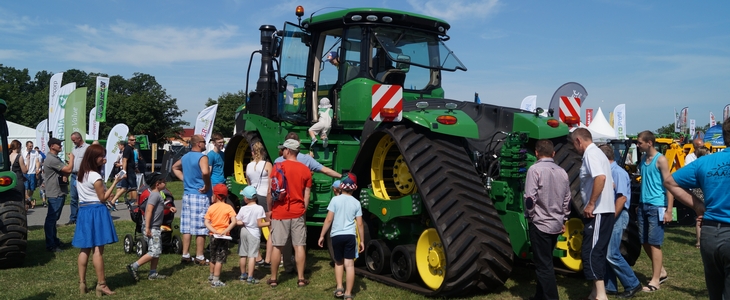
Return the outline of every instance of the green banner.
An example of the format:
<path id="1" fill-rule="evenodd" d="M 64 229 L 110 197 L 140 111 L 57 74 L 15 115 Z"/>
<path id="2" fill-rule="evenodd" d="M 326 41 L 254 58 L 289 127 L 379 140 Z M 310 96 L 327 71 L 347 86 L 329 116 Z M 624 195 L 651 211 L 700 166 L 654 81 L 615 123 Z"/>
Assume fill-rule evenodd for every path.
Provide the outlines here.
<path id="1" fill-rule="evenodd" d="M 108 92 L 109 78 L 105 77 L 98 76 L 96 82 L 96 96 L 95 100 L 96 114 L 95 118 L 97 122 L 105 122 L 106 120 L 107 96 Z"/>
<path id="2" fill-rule="evenodd" d="M 150 146 L 149 142 L 148 137 L 147 135 L 137 135 L 135 136 L 136 142 L 136 144 L 140 150 L 150 150 Z"/>
<path id="3" fill-rule="evenodd" d="M 82 135 L 82 139 L 85 139 L 85 131 L 87 123 L 86 98 L 87 88 L 85 87 L 75 89 L 75 90 L 69 95 L 65 106 L 64 129 L 64 153 L 70 153 L 73 148 L 73 143 L 70 137 L 73 132 L 78 132 Z"/>

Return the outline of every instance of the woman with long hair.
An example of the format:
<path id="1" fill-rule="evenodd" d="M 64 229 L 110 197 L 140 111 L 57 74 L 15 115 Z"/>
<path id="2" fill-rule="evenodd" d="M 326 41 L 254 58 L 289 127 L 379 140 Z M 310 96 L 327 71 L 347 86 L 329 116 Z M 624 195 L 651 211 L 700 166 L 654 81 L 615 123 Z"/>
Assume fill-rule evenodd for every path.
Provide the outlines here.
<path id="1" fill-rule="evenodd" d="M 257 194 L 257 204 L 262 206 L 267 213 L 268 211 L 266 197 L 269 186 L 269 175 L 272 169 L 272 164 L 266 160 L 267 155 L 261 142 L 258 142 L 253 144 L 251 148 L 252 160 L 247 166 L 245 175 L 246 174 L 248 185 L 256 188 Z M 256 263 L 260 266 L 266 266 L 266 264 L 270 264 L 270 254 L 273 247 L 270 240 L 267 240 L 266 255 L 265 259 L 262 258 L 259 251 L 259 256 Z"/>
<path id="2" fill-rule="evenodd" d="M 112 189 L 107 189 L 100 171 L 106 163 L 106 150 L 100 145 L 90 145 L 85 152 L 79 168 L 77 189 L 79 197 L 79 208 L 76 227 L 72 242 L 73 247 L 81 248 L 78 258 L 79 288 L 81 294 L 86 294 L 86 271 L 89 258 L 93 249 L 93 263 L 97 277 L 96 292 L 97 296 L 114 294 L 106 284 L 104 269 L 103 255 L 104 245 L 119 242 L 111 216 L 106 207 L 106 202 L 112 195 Z M 123 178 L 118 176 L 114 179 L 114 185 Z"/>
<path id="3" fill-rule="evenodd" d="M 28 170 L 21 153 L 22 149 L 22 143 L 18 140 L 13 140 L 10 145 L 10 154 L 9 159 L 11 163 L 11 169 L 16 175 L 16 185 L 15 189 L 22 194 L 22 197 L 25 198 L 25 179 L 24 174 L 26 174 Z M 30 207 L 30 203 L 28 201 L 24 201 L 26 210 Z"/>

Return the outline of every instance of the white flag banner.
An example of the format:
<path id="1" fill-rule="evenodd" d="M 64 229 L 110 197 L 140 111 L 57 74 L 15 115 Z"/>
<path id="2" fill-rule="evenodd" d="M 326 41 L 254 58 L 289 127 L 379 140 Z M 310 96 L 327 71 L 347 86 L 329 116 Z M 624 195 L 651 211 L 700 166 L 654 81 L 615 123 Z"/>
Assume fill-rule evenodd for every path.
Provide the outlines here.
<path id="1" fill-rule="evenodd" d="M 675 107 L 674 109 L 675 118 L 674 120 L 675 132 L 678 133 L 681 131 L 680 123 L 679 112 L 678 114 Z"/>
<path id="2" fill-rule="evenodd" d="M 49 124 L 54 137 L 61 139 L 63 139 L 64 133 L 65 107 L 68 97 L 76 88 L 76 84 L 75 82 L 69 83 L 61 87 L 57 94 L 56 105 L 54 112 L 53 123 Z"/>
<path id="3" fill-rule="evenodd" d="M 48 131 L 47 132 L 48 126 L 48 121 L 49 120 L 45 119 L 39 123 L 36 128 L 36 135 L 35 146 L 39 147 L 40 151 L 44 153 L 48 152 L 47 151 Z"/>
<path id="4" fill-rule="evenodd" d="M 89 122 L 88 137 L 87 139 L 95 140 L 99 140 L 99 128 L 100 126 L 99 122 L 97 122 L 95 117 L 96 113 L 97 107 L 93 107 L 95 108 L 92 108 L 89 114 L 88 121 Z"/>
<path id="5" fill-rule="evenodd" d="M 690 119 L 689 122 L 689 135 L 690 137 L 694 137 L 695 133 L 695 126 L 696 124 L 695 119 Z"/>
<path id="6" fill-rule="evenodd" d="M 717 123 L 714 115 L 711 111 L 710 113 L 710 127 L 717 125 Z"/>
<path id="7" fill-rule="evenodd" d="M 520 109 L 530 111 L 534 113 L 537 107 L 536 102 L 536 95 L 532 95 L 525 97 L 522 101 L 520 107 Z"/>
<path id="8" fill-rule="evenodd" d="M 613 121 L 615 131 L 617 139 L 627 139 L 626 132 L 626 113 L 625 104 L 620 104 L 615 107 L 613 115 L 614 120 Z"/>
<path id="9" fill-rule="evenodd" d="M 120 151 L 118 145 L 119 141 L 125 140 L 129 132 L 128 126 L 120 123 L 114 126 L 110 132 L 108 137 L 106 141 L 106 153 L 107 162 L 105 165 L 104 180 L 107 181 L 110 174 L 116 161 Z"/>
<path id="10" fill-rule="evenodd" d="M 194 134 L 203 136 L 207 145 L 210 139 L 212 134 L 212 130 L 216 115 L 218 105 L 217 104 L 207 107 L 198 114 L 195 125 Z"/>
<path id="11" fill-rule="evenodd" d="M 48 113 L 49 118 L 46 124 L 47 126 L 50 124 L 56 124 L 57 120 L 56 119 L 56 113 L 58 101 L 58 94 L 60 90 L 62 82 L 63 72 L 57 73 L 52 76 L 50 80 L 49 91 L 49 115 Z M 55 126 L 54 128 L 47 128 L 46 132 L 47 131 L 51 131 L 55 130 Z"/>

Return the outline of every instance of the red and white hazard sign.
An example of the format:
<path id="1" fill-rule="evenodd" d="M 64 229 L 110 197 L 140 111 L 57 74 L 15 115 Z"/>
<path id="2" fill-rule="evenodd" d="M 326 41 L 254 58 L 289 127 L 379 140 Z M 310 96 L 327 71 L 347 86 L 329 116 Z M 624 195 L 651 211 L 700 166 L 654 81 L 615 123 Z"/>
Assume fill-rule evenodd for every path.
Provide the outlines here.
<path id="1" fill-rule="evenodd" d="M 402 120 L 402 109 L 403 103 L 402 86 L 396 85 L 374 84 L 372 88 L 372 103 L 371 118 L 375 121 L 379 121 L 398 122 Z"/>
<path id="2" fill-rule="evenodd" d="M 566 117 L 574 116 L 575 117 L 580 118 L 581 99 L 577 97 L 560 96 L 559 117 L 562 122 L 566 122 Z"/>

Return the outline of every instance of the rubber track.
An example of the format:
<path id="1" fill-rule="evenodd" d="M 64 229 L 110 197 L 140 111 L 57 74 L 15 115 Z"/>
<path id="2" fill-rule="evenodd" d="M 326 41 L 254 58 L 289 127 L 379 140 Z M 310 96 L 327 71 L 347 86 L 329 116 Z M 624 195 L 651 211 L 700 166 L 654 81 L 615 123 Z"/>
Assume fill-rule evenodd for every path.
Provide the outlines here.
<path id="1" fill-rule="evenodd" d="M 27 218 L 22 201 L 7 201 L 0 204 L 0 269 L 18 267 L 22 265 L 26 256 L 27 242 Z M 3 196 L 7 196 L 6 192 Z"/>
<path id="2" fill-rule="evenodd" d="M 451 296 L 467 294 L 475 289 L 491 289 L 502 287 L 509 276 L 513 262 L 513 254 L 508 235 L 500 219 L 463 146 L 463 140 L 457 138 L 433 134 L 427 131 L 418 133 L 413 127 L 403 125 L 396 125 L 382 129 L 385 133 L 393 137 L 411 172 L 423 199 L 424 206 L 437 230 L 446 251 L 447 267 L 444 282 L 439 290 L 426 292 L 422 287 L 410 287 L 405 283 L 398 283 L 403 287 L 427 295 Z"/>

